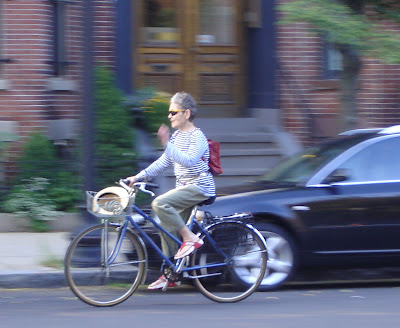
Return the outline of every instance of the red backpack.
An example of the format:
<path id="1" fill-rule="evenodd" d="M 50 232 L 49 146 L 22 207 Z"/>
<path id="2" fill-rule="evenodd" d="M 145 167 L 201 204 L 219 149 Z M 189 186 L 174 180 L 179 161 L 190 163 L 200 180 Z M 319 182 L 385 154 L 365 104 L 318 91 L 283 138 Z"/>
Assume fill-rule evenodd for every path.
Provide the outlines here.
<path id="1" fill-rule="evenodd" d="M 212 175 L 216 176 L 220 174 L 224 172 L 223 171 L 220 162 L 220 144 L 219 142 L 208 139 L 209 150 L 210 154 L 209 161 L 208 166 L 209 164 L 209 169 Z M 203 156 L 203 161 L 205 161 L 205 159 Z"/>

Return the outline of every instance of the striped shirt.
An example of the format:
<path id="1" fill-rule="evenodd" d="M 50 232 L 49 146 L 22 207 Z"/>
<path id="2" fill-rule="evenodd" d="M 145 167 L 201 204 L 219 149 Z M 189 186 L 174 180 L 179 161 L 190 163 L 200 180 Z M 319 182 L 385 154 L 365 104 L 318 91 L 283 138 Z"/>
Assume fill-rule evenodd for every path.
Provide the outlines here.
<path id="1" fill-rule="evenodd" d="M 140 172 L 136 177 L 139 181 L 143 180 L 147 181 L 152 179 L 168 168 L 172 164 L 174 167 L 174 174 L 176 178 L 176 187 L 192 184 L 195 185 L 208 197 L 215 196 L 215 185 L 213 177 L 209 170 L 208 164 L 209 154 L 209 149 L 208 142 L 203 132 L 198 128 L 193 130 L 184 132 L 179 130 L 175 131 L 167 145 L 163 154 L 155 161 L 145 169 Z"/>

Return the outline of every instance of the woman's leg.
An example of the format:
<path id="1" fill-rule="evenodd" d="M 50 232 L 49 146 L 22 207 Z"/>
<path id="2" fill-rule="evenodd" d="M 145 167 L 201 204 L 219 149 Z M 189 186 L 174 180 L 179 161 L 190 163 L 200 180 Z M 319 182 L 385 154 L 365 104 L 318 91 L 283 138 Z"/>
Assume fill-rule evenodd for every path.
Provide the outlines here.
<path id="1" fill-rule="evenodd" d="M 185 225 L 186 222 L 190 213 L 191 208 L 195 205 L 207 199 L 196 186 L 190 185 L 189 186 L 181 187 L 173 189 L 159 196 L 153 200 L 152 205 L 153 210 L 157 214 L 161 221 L 161 225 L 168 231 L 177 237 L 183 234 L 184 240 L 192 237 L 191 232 Z M 178 245 L 168 237 L 161 233 L 161 239 L 162 249 L 165 254 L 170 257 L 175 255 L 178 249 Z"/>

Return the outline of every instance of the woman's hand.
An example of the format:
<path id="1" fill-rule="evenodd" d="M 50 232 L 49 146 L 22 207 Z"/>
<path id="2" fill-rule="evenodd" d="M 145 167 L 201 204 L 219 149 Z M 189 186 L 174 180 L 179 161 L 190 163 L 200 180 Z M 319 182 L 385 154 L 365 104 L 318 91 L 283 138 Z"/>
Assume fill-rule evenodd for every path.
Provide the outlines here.
<path id="1" fill-rule="evenodd" d="M 170 139 L 170 131 L 169 127 L 168 127 L 164 124 L 162 124 L 158 130 L 158 131 L 157 135 L 165 149 L 166 145 Z"/>
<path id="2" fill-rule="evenodd" d="M 134 186 L 133 185 L 136 181 L 136 176 L 132 176 L 124 178 L 130 181 L 129 182 L 128 186 L 130 187 Z"/>

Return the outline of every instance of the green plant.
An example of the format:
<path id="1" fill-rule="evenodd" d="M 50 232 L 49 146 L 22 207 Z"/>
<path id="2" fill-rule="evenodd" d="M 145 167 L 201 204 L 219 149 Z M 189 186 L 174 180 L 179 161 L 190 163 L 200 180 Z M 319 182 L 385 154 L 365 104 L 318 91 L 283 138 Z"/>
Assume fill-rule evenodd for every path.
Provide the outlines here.
<path id="1" fill-rule="evenodd" d="M 143 120 L 146 128 L 148 132 L 153 133 L 157 132 L 161 124 L 171 125 L 168 119 L 168 113 L 171 95 L 167 93 L 163 92 L 155 92 L 155 94 L 150 98 L 144 101 L 142 106 L 143 112 L 142 110 Z"/>
<path id="2" fill-rule="evenodd" d="M 20 172 L 16 178 L 17 183 L 24 179 L 29 179 L 33 177 L 38 177 L 48 179 L 48 185 L 45 190 L 46 197 L 53 200 L 57 210 L 62 211 L 72 211 L 76 210 L 75 204 L 80 200 L 81 189 L 79 186 L 79 175 L 76 170 L 77 166 L 68 161 L 64 161 L 58 156 L 56 148 L 53 144 L 47 137 L 36 131 L 27 142 L 24 148 L 19 162 Z"/>
<path id="3" fill-rule="evenodd" d="M 27 179 L 33 176 L 46 178 L 47 179 L 52 179 L 59 165 L 59 160 L 57 156 L 56 150 L 52 142 L 40 132 L 35 132 L 26 143 L 19 161 L 20 172 L 17 179 Z"/>
<path id="4" fill-rule="evenodd" d="M 7 212 L 12 213 L 29 218 L 30 220 L 32 230 L 41 232 L 49 230 L 48 222 L 56 216 L 60 215 L 60 212 L 56 211 L 56 207 L 53 201 L 47 197 L 47 191 L 50 183 L 47 178 L 34 177 L 34 178 L 23 180 L 21 184 L 17 185 L 12 189 L 2 207 Z"/>
<path id="5" fill-rule="evenodd" d="M 115 87 L 115 81 L 113 76 L 108 69 L 101 67 L 97 67 L 95 71 L 96 82 L 95 93 L 96 119 L 95 140 L 96 184 L 99 186 L 105 186 L 114 183 L 117 179 L 131 175 L 135 172 L 134 161 L 136 156 L 134 152 L 134 139 L 133 130 L 128 123 L 130 118 L 127 108 L 123 104 L 123 98 L 120 90 Z"/>
<path id="6" fill-rule="evenodd" d="M 52 199 L 58 211 L 75 212 L 77 209 L 76 204 L 81 200 L 82 188 L 79 182 L 80 181 L 79 176 L 76 172 L 63 170 L 56 173 L 51 181 L 47 191 L 47 196 Z"/>

